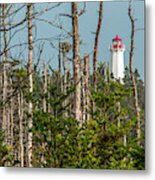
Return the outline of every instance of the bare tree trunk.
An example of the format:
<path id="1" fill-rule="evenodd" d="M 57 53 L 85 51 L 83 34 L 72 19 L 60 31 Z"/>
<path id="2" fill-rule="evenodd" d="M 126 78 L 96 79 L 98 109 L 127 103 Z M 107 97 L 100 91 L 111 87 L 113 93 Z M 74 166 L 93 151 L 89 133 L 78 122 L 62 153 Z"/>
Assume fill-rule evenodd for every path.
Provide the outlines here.
<path id="1" fill-rule="evenodd" d="M 82 123 L 85 121 L 86 117 L 86 101 L 85 86 L 85 78 L 84 74 L 85 68 L 84 70 L 82 60 L 80 64 L 81 79 L 81 98 L 82 96 L 81 101 L 81 109 L 82 119 L 81 117 Z"/>
<path id="2" fill-rule="evenodd" d="M 27 6 L 27 12 L 28 28 L 28 50 L 29 48 L 28 55 L 28 78 L 29 88 L 29 92 L 32 96 L 33 90 L 33 82 L 32 71 L 33 55 L 33 33 L 32 16 L 31 18 L 32 12 L 32 4 L 28 3 Z M 28 105 L 28 111 L 29 115 L 28 122 L 28 134 L 27 151 L 27 159 L 28 167 L 32 167 L 32 143 L 33 135 L 30 129 L 32 129 L 33 125 L 32 114 L 33 116 L 32 111 L 33 107 L 32 100 L 29 100 Z"/>
<path id="3" fill-rule="evenodd" d="M 67 73 L 67 89 L 68 91 L 71 87 L 71 78 L 70 65 L 69 65 Z M 71 107 L 72 97 L 72 93 L 70 93 L 67 99 L 67 104 L 69 104 L 68 107 L 68 115 L 71 116 Z"/>
<path id="4" fill-rule="evenodd" d="M 47 111 L 47 104 L 46 100 L 47 88 L 47 71 L 45 63 L 43 66 L 43 112 L 46 113 Z M 44 155 L 45 157 L 45 152 L 42 152 L 41 161 L 43 164 L 46 163 L 45 159 Z M 42 148 L 45 149 L 46 143 L 44 142 L 42 142 Z"/>
<path id="5" fill-rule="evenodd" d="M 7 61 L 7 55 L 8 57 L 7 50 L 7 33 L 5 29 L 6 29 L 7 22 L 6 21 L 6 15 L 5 10 L 7 5 L 6 4 L 2 4 L 2 15 L 3 17 L 2 22 L 4 30 L 3 34 L 4 46 L 4 50 L 3 65 L 3 103 L 5 103 L 7 98 L 7 75 L 6 71 Z M 7 131 L 8 133 L 7 124 L 8 126 L 7 121 L 7 108 L 5 104 L 4 104 L 3 108 L 2 123 L 2 129 L 4 130 L 5 134 L 5 143 L 7 144 L 8 135 Z"/>
<path id="6" fill-rule="evenodd" d="M 43 74 L 43 112 L 47 113 L 45 112 L 47 112 L 47 105 L 46 100 L 47 86 L 47 71 L 46 66 L 44 63 Z"/>
<path id="7" fill-rule="evenodd" d="M 63 68 L 64 74 L 63 87 L 63 91 L 65 95 L 66 93 L 66 89 L 67 77 L 67 73 L 66 62 L 66 58 L 65 60 L 66 56 L 66 55 L 64 51 L 63 50 L 62 55 Z"/>
<path id="8" fill-rule="evenodd" d="M 14 125 L 14 118 L 13 114 L 14 110 L 13 105 L 14 101 L 13 103 L 13 97 L 11 97 L 10 100 L 10 143 L 11 147 L 13 147 L 13 143 L 14 135 L 13 131 Z M 12 80 L 10 77 L 11 94 L 12 94 L 13 90 L 12 85 Z"/>
<path id="9" fill-rule="evenodd" d="M 97 60 L 98 48 L 99 36 L 101 28 L 102 23 L 103 9 L 103 3 L 104 2 L 100 1 L 99 12 L 99 16 L 97 28 L 96 33 L 95 39 L 94 50 L 93 61 L 94 75 L 94 88 L 96 92 L 97 89 Z"/>
<path id="10" fill-rule="evenodd" d="M 121 109 L 121 105 L 119 100 L 116 104 L 118 114 L 117 121 L 117 127 L 120 128 L 121 124 L 120 115 Z M 123 142 L 124 146 L 127 146 L 127 138 L 126 131 L 123 136 Z"/>
<path id="11" fill-rule="evenodd" d="M 51 77 L 49 73 L 47 76 L 47 80 L 48 88 L 51 86 Z M 52 112 L 51 111 L 51 106 L 49 101 L 48 103 L 48 113 Z M 48 90 L 48 102 L 50 99 L 50 91 Z"/>
<path id="12" fill-rule="evenodd" d="M 3 63 L 2 56 L 0 56 L 0 64 L 1 62 L 0 71 L 0 94 L 1 92 L 0 97 L 0 101 L 3 102 Z M 3 103 L 0 107 L 0 118 L 2 119 L 0 123 L 0 127 L 3 131 L 4 128 L 3 117 Z M 3 41 L 2 37 L 2 33 L 0 30 L 0 51 L 2 51 L 2 39 Z M 0 4 L 0 16 L 2 16 L 2 4 Z M 1 17 L 0 20 L 0 26 L 3 26 L 3 22 Z"/>
<path id="13" fill-rule="evenodd" d="M 62 83 L 62 75 L 61 62 L 61 52 L 60 41 L 59 43 L 59 47 L 58 60 L 58 78 L 60 85 L 61 92 L 63 90 Z"/>
<path id="14" fill-rule="evenodd" d="M 24 167 L 24 151 L 23 136 L 23 107 L 24 109 L 23 104 L 23 94 L 21 89 L 18 94 L 18 108 L 19 124 L 19 144 L 20 148 L 19 148 L 20 150 L 19 155 L 20 159 L 19 157 L 20 161 L 20 167 Z"/>
<path id="15" fill-rule="evenodd" d="M 74 83 L 75 87 L 74 100 L 73 111 L 75 119 L 79 120 L 80 122 L 81 118 L 81 92 L 80 75 L 80 52 L 79 45 L 80 47 L 79 40 L 78 23 L 78 6 L 77 2 L 72 2 L 72 19 L 73 37 L 73 65 Z"/>
<path id="16" fill-rule="evenodd" d="M 62 55 L 63 69 L 64 73 L 63 84 L 63 91 L 64 95 L 66 95 L 67 85 L 67 74 L 66 61 L 66 54 L 65 50 L 62 50 Z M 63 103 L 63 107 L 65 108 L 66 104 L 66 98 Z M 67 117 L 66 108 L 65 110 L 64 117 Z"/>
<path id="17" fill-rule="evenodd" d="M 84 99 L 84 109 L 85 117 L 85 121 L 88 121 L 90 117 L 90 62 L 89 55 L 88 55 L 84 57 L 84 79 L 85 83 L 84 86 L 85 84 L 84 89 L 84 95 L 85 95 L 83 99 Z"/>
<path id="18" fill-rule="evenodd" d="M 132 67 L 134 48 L 134 39 L 135 29 L 135 25 L 134 23 L 135 21 L 131 11 L 131 4 L 129 4 L 128 13 L 131 23 L 131 42 L 130 49 L 129 64 L 130 72 L 133 88 L 134 103 L 135 107 L 137 122 L 136 130 L 137 136 L 138 139 L 140 138 L 141 134 L 141 122 L 140 118 L 141 120 L 140 113 L 140 107 L 138 101 L 138 97 L 137 86 L 133 71 L 133 65 Z M 140 145 L 140 141 L 138 140 L 138 145 L 139 143 Z"/>

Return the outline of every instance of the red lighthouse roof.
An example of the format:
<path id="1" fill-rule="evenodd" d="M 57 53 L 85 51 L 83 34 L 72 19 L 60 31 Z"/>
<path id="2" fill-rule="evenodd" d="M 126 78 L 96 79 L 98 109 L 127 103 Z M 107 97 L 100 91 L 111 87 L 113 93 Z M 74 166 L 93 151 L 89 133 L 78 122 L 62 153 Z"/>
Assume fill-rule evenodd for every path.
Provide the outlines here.
<path id="1" fill-rule="evenodd" d="M 113 38 L 113 41 L 122 41 L 121 37 L 120 39 L 118 35 L 117 34 L 115 38 Z"/>

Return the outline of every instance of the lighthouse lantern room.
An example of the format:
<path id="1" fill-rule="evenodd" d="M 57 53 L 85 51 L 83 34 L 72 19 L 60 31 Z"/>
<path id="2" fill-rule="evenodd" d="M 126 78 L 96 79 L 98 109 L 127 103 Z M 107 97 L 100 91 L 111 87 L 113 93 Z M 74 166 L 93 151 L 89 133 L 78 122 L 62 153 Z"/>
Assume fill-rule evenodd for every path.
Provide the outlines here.
<path id="1" fill-rule="evenodd" d="M 111 74 L 114 79 L 119 79 L 121 83 L 123 83 L 124 73 L 124 55 L 125 47 L 122 43 L 122 40 L 117 34 L 116 37 L 112 39 L 112 43 L 110 47 L 111 55 L 111 69 L 110 67 Z"/>

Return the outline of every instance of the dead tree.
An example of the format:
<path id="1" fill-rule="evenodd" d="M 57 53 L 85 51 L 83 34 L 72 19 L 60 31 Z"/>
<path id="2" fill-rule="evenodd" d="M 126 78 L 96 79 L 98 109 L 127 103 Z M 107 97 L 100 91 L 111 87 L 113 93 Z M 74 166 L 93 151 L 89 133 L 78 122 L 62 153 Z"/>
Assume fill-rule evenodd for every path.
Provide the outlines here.
<path id="1" fill-rule="evenodd" d="M 140 108 L 138 100 L 138 97 L 137 86 L 133 70 L 133 64 L 132 66 L 133 61 L 134 49 L 134 44 L 135 28 L 135 20 L 132 14 L 131 9 L 131 2 L 129 5 L 128 11 L 128 15 L 130 19 L 131 23 L 131 40 L 130 49 L 129 62 L 129 66 L 132 83 L 133 89 L 134 104 L 136 113 L 137 122 L 136 127 L 137 138 L 139 139 L 140 138 L 141 134 L 141 121 L 140 112 Z M 138 139 L 138 145 L 140 142 Z"/>
<path id="2" fill-rule="evenodd" d="M 47 104 L 46 100 L 47 88 L 47 69 L 45 64 L 42 66 L 44 66 L 43 69 L 43 112 L 45 112 L 46 114 L 47 110 Z"/>
<path id="3" fill-rule="evenodd" d="M 23 108 L 24 110 L 23 104 L 24 106 L 23 101 L 23 94 L 22 90 L 19 90 L 18 97 L 18 108 L 19 124 L 19 147 L 20 145 L 19 149 L 20 151 L 19 153 L 20 167 L 24 167 L 24 141 L 23 132 L 24 134 L 23 129 L 23 114 L 24 116 Z"/>
<path id="4" fill-rule="evenodd" d="M 62 56 L 62 61 L 64 74 L 63 83 L 63 92 L 66 96 L 67 94 L 67 87 L 68 83 L 67 81 L 68 71 L 70 71 L 69 64 L 67 60 L 67 56 L 66 56 L 69 51 L 70 51 L 71 47 L 71 45 L 67 42 L 62 42 L 60 48 L 61 48 Z M 63 104 L 64 108 L 66 107 L 67 103 L 68 100 L 66 99 Z M 68 114 L 66 111 L 66 109 L 64 114 L 65 118 Z M 68 68 L 67 66 L 68 64 Z"/>
<path id="5" fill-rule="evenodd" d="M 50 92 L 48 88 L 48 94 L 47 92 L 48 96 L 48 105 L 47 103 L 48 108 L 47 106 L 48 110 L 47 109 L 48 113 L 51 113 L 51 106 L 49 100 L 50 102 Z M 47 75 L 47 85 L 49 89 L 51 85 L 51 77 L 49 73 Z"/>
<path id="6" fill-rule="evenodd" d="M 73 111 L 75 119 L 80 120 L 81 120 L 81 92 L 80 75 L 80 46 L 79 39 L 78 22 L 78 6 L 77 2 L 72 2 L 72 18 L 73 38 L 73 76 L 75 88 L 74 99 Z"/>
<path id="7" fill-rule="evenodd" d="M 2 69 L 2 57 L 0 54 L 0 64 L 1 62 L 0 67 L 0 86 L 1 92 L 0 90 L 1 94 L 2 94 L 3 82 L 2 75 L 3 77 L 2 72 L 3 74 Z M 2 34 L 0 30 L 0 53 L 2 50 Z M 0 4 L 0 16 L 2 16 L 2 4 Z M 2 26 L 2 18 L 0 18 L 0 26 Z M 2 123 L 1 121 L 0 127 L 2 128 Z M 2 95 L 0 97 L 1 99 L 0 99 L 2 102 Z"/>
<path id="8" fill-rule="evenodd" d="M 94 48 L 93 61 L 94 76 L 94 88 L 96 92 L 97 89 L 97 58 L 98 50 L 99 36 L 101 28 L 102 23 L 103 11 L 103 3 L 101 0 L 99 7 L 99 14 L 97 28 L 95 38 Z"/>
<path id="9" fill-rule="evenodd" d="M 83 67 L 83 63 L 81 59 L 80 68 L 81 76 L 80 74 L 81 78 L 81 110 L 82 118 L 81 116 L 82 124 L 85 120 L 86 112 L 85 105 L 86 107 L 86 100 L 85 95 L 86 97 L 85 90 L 85 76 L 84 75 L 85 71 L 84 73 L 85 69 Z"/>
<path id="10" fill-rule="evenodd" d="M 7 143 L 8 139 L 8 129 L 7 127 L 9 126 L 9 122 L 7 122 L 7 105 L 6 107 L 5 103 L 7 99 L 7 69 L 6 71 L 7 65 L 7 59 L 8 55 L 7 50 L 8 46 L 7 48 L 7 35 L 6 28 L 7 24 L 6 19 L 6 15 L 5 11 L 7 7 L 7 5 L 6 4 L 2 4 L 1 7 L 3 19 L 2 17 L 2 25 L 4 30 L 3 33 L 4 48 L 3 52 L 4 50 L 3 61 L 3 101 L 4 105 L 3 105 L 2 122 L 2 129 L 4 130 L 5 134 L 5 143 Z"/>
<path id="11" fill-rule="evenodd" d="M 47 111 L 47 103 L 46 99 L 47 91 L 47 69 L 45 63 L 43 66 L 43 103 L 42 101 L 43 105 L 43 112 L 46 113 Z M 42 153 L 41 160 L 42 164 L 43 163 L 47 162 L 45 160 L 45 156 L 44 158 L 45 154 L 46 153 Z M 45 149 L 45 145 L 46 146 L 44 141 L 43 143 L 42 141 L 42 148 Z"/>
<path id="12" fill-rule="evenodd" d="M 62 58 L 63 72 L 64 73 L 63 80 L 63 91 L 64 95 L 66 95 L 67 89 L 67 66 L 66 68 L 67 63 L 66 60 L 67 46 L 66 47 L 67 43 L 63 42 L 65 43 L 61 43 Z M 64 109 L 66 105 L 66 100 L 64 100 L 63 107 L 64 105 Z M 66 111 L 64 114 L 64 117 L 68 116 L 67 115 Z"/>
<path id="13" fill-rule="evenodd" d="M 83 97 L 84 105 L 83 103 L 84 111 L 84 115 L 85 119 L 83 120 L 88 121 L 90 117 L 90 62 L 89 55 L 86 55 L 84 58 L 84 99 Z"/>
<path id="14" fill-rule="evenodd" d="M 32 17 L 32 4 L 28 3 L 27 6 L 27 15 L 28 31 L 28 81 L 30 97 L 32 95 L 33 91 L 33 82 L 32 71 L 33 55 L 33 32 Z M 27 163 L 28 167 L 32 167 L 32 140 L 33 136 L 31 131 L 33 124 L 32 116 L 33 116 L 32 112 L 33 108 L 32 100 L 30 99 L 28 103 L 28 128 L 27 151 Z"/>
<path id="15" fill-rule="evenodd" d="M 63 88 L 62 85 L 62 70 L 61 65 L 62 67 L 61 62 L 61 44 L 59 40 L 59 44 L 58 55 L 58 80 L 60 84 L 60 88 L 61 92 Z"/>
<path id="16" fill-rule="evenodd" d="M 13 149 L 14 134 L 13 130 L 14 128 L 14 97 L 11 96 L 10 100 L 9 109 L 10 122 L 9 133 L 9 137 L 10 145 Z M 10 94 L 12 94 L 13 90 L 13 86 L 12 79 L 10 76 L 9 80 L 10 88 Z"/>
<path id="17" fill-rule="evenodd" d="M 117 103 L 116 101 L 116 107 L 118 114 L 117 120 L 117 124 L 118 130 L 121 126 L 121 119 L 120 115 L 121 111 L 121 104 L 119 100 Z M 123 136 L 123 142 L 124 146 L 127 146 L 127 136 L 126 131 Z M 124 119 L 126 120 L 125 116 Z"/>
<path id="18" fill-rule="evenodd" d="M 69 91 L 72 85 L 71 71 L 70 73 L 71 70 L 70 69 L 70 64 L 67 71 L 67 93 Z M 72 94 L 71 92 L 67 98 L 68 111 L 68 115 L 70 116 L 72 111 L 71 103 L 72 105 L 71 101 L 72 103 Z"/>

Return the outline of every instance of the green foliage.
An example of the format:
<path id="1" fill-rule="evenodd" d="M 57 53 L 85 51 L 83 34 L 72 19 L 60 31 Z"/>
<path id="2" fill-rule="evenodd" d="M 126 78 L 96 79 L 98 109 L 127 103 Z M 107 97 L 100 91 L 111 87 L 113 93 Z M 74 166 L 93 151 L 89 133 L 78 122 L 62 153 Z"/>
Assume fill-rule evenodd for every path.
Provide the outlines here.
<path id="1" fill-rule="evenodd" d="M 57 118 L 50 114 L 39 112 L 35 112 L 34 115 L 34 126 L 32 130 L 33 133 L 35 138 L 35 142 L 37 142 L 36 147 L 36 151 L 34 148 L 35 156 L 35 166 L 56 167 L 65 167 L 66 165 L 69 167 L 75 167 L 71 165 L 74 161 L 74 154 L 76 151 L 75 147 L 77 147 L 77 140 L 76 140 L 78 132 L 78 122 L 71 118 Z M 41 157 L 43 153 L 45 157 L 44 161 L 41 161 Z"/>
<path id="2" fill-rule="evenodd" d="M 64 112 L 68 112 L 68 106 L 69 104 L 64 107 L 63 102 L 69 97 L 70 93 L 74 92 L 74 87 L 70 87 L 67 91 L 67 95 L 61 92 L 60 84 L 58 82 L 58 73 L 52 69 L 52 83 L 48 88 L 48 92 L 51 97 L 45 96 L 48 104 L 49 102 L 51 109 L 51 113 L 44 113 L 40 110 L 34 110 L 33 118 L 34 125 L 32 131 L 34 136 L 33 165 L 36 167 L 53 167 L 72 168 L 117 169 L 144 169 L 145 165 L 145 158 L 144 146 L 138 146 L 135 133 L 136 119 L 133 111 L 132 100 L 132 87 L 127 68 L 125 73 L 128 74 L 125 78 L 125 83 L 121 85 L 119 81 L 111 81 L 108 68 L 103 63 L 98 69 L 98 83 L 97 92 L 94 92 L 92 87 L 92 95 L 91 99 L 95 102 L 95 112 L 93 112 L 93 118 L 79 126 L 79 122 L 73 118 L 64 116 Z M 41 102 L 42 97 L 41 95 L 37 97 Z M 142 134 L 141 142 L 143 142 L 144 134 Z M 118 127 L 118 120 L 120 121 L 120 125 Z M 143 87 L 142 83 L 137 84 Z M 120 110 L 117 104 L 120 103 Z M 126 136 L 126 145 L 124 139 Z M 138 77 L 137 75 L 137 82 L 139 82 Z"/>
<path id="3" fill-rule="evenodd" d="M 11 155 L 11 151 L 12 149 L 11 148 L 13 147 L 6 146 L 4 143 L 4 134 L 1 130 L 0 133 L 0 166 L 6 166 L 4 165 L 11 166 L 12 165 L 13 159 L 13 155 Z"/>
<path id="4" fill-rule="evenodd" d="M 128 68 L 126 68 L 125 73 L 124 84 L 122 84 L 118 81 L 112 81 L 110 76 L 109 69 L 105 64 L 100 64 L 98 68 L 98 74 L 97 91 L 93 91 L 93 84 L 91 81 L 91 99 L 95 104 L 95 110 L 90 112 L 91 118 L 86 122 L 81 123 L 73 118 L 70 110 L 71 106 L 70 97 L 76 88 L 73 86 L 68 86 L 66 94 L 62 91 L 58 72 L 49 67 L 51 72 L 48 72 L 51 82 L 48 84 L 47 93 L 43 95 L 43 82 L 42 77 L 39 72 L 34 71 L 33 76 L 33 84 L 34 90 L 32 94 L 28 93 L 27 84 L 27 73 L 25 69 L 20 68 L 15 71 L 13 75 L 14 88 L 19 86 L 18 81 L 22 82 L 21 84 L 24 89 L 19 89 L 23 91 L 25 105 L 30 99 L 33 104 L 33 128 L 28 130 L 33 132 L 33 167 L 77 168 L 110 169 L 139 169 L 143 170 L 145 167 L 145 160 L 144 123 L 144 83 L 140 78 L 136 69 L 135 74 L 138 89 L 139 101 L 141 108 L 142 126 L 141 145 L 137 145 L 136 130 L 136 121 L 135 112 L 133 104 L 132 85 Z M 0 165 L 2 166 L 7 164 L 14 165 L 19 163 L 12 155 L 12 147 L 7 147 L 4 143 L 4 137 L 3 133 L 0 133 Z M 50 106 L 50 111 L 43 112 L 42 107 L 42 101 L 44 97 L 46 100 L 46 104 Z M 67 102 L 65 107 L 63 102 Z M 28 118 L 28 114 L 23 118 Z M 62 76 L 61 82 L 64 77 Z"/>

